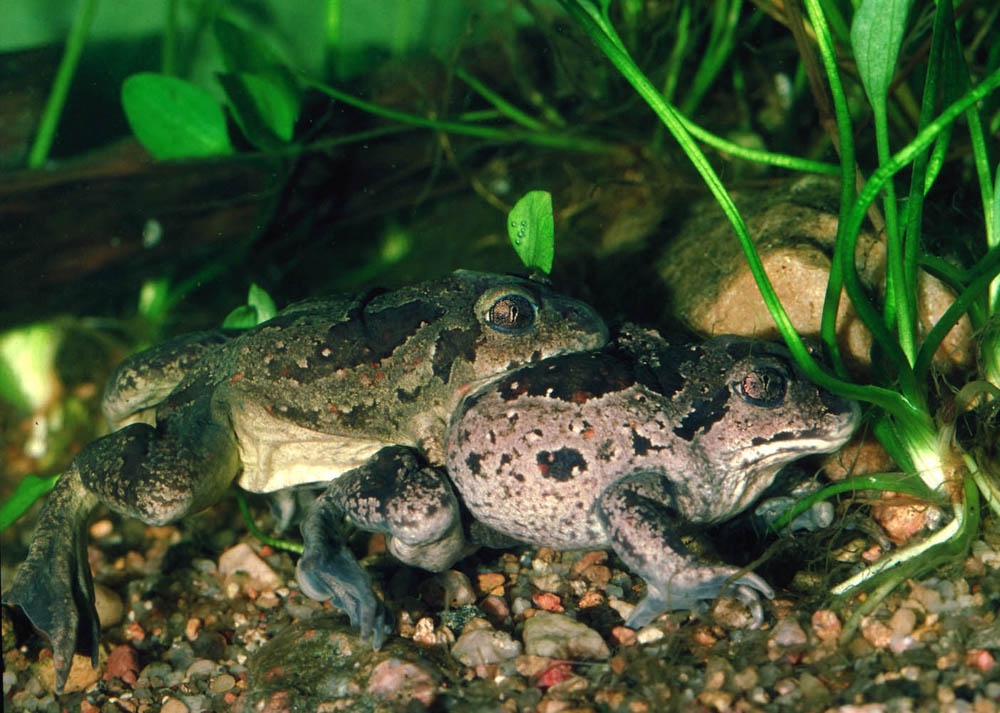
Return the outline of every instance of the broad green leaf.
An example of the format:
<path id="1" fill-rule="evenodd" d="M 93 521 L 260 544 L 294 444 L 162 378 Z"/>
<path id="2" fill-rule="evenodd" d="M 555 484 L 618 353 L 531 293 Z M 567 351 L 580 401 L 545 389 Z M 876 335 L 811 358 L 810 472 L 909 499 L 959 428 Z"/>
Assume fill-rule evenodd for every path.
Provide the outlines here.
<path id="1" fill-rule="evenodd" d="M 291 139 L 298 111 L 298 100 L 287 93 L 280 83 L 273 81 L 269 76 L 240 72 L 217 75 L 226 95 L 233 117 L 248 140 L 255 146 L 264 150 L 274 150 L 287 144 Z"/>
<path id="2" fill-rule="evenodd" d="M 554 221 L 552 210 L 551 194 L 546 191 L 531 191 L 521 198 L 513 208 L 508 217 L 508 234 L 516 252 L 527 267 L 540 270 L 547 274 L 551 271 L 554 254 Z"/>
<path id="3" fill-rule="evenodd" d="M 43 478 L 29 473 L 21 481 L 13 494 L 0 507 L 0 531 L 4 531 L 35 503 L 40 497 L 48 492 L 54 487 L 59 475 Z"/>
<path id="4" fill-rule="evenodd" d="M 122 104 L 132 131 L 148 151 L 157 159 L 171 159 L 225 155 L 234 152 L 227 132 L 225 117 L 221 108 L 213 97 L 205 90 L 178 78 L 152 73 L 138 73 L 127 78 L 122 85 Z"/>
<path id="5" fill-rule="evenodd" d="M 912 0 L 864 0 L 855 13 L 850 32 L 851 42 L 858 71 L 872 106 L 884 103 L 894 72 L 899 50 L 904 36 L 907 16 Z"/>

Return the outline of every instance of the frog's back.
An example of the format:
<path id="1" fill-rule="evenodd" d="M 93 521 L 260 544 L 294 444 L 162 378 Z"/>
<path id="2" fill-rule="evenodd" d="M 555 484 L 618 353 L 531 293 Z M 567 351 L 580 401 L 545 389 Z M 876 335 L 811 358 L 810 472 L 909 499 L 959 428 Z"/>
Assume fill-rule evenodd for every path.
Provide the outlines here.
<path id="1" fill-rule="evenodd" d="M 386 444 L 420 447 L 432 462 L 440 462 L 444 432 L 450 414 L 466 391 L 507 370 L 560 353 L 600 347 L 606 339 L 606 328 L 592 309 L 525 279 L 461 271 L 450 276 L 389 292 L 370 292 L 356 298 L 316 300 L 293 305 L 272 319 L 204 353 L 156 410 L 156 420 L 173 423 L 172 428 L 194 430 L 200 425 L 187 417 L 196 401 L 210 399 L 213 418 L 228 423 L 236 435 L 244 471 L 240 483 L 252 490 L 267 491 L 304 483 L 326 481 L 361 463 Z"/>

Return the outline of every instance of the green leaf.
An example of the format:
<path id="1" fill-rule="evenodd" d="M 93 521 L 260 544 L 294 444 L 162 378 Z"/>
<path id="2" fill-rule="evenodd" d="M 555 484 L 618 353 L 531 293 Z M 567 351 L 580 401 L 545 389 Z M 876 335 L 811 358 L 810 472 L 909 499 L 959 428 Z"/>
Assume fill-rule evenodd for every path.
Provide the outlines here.
<path id="1" fill-rule="evenodd" d="M 238 307 L 231 311 L 223 321 L 223 328 L 238 329 L 248 329 L 274 317 L 277 311 L 274 301 L 266 291 L 255 283 L 252 283 L 248 293 L 247 304 Z"/>
<path id="2" fill-rule="evenodd" d="M 532 269 L 538 269 L 547 274 L 551 271 L 554 254 L 554 220 L 552 210 L 551 194 L 546 191 L 531 191 L 521 198 L 513 208 L 508 217 L 508 234 L 515 250 L 525 265 Z"/>
<path id="3" fill-rule="evenodd" d="M 264 149 L 271 149 L 290 140 L 295 122 L 299 116 L 301 104 L 301 89 L 288 63 L 259 33 L 251 32 L 224 18 L 215 22 L 215 36 L 228 73 L 220 77 L 235 117 L 242 131 L 255 146 Z"/>
<path id="4" fill-rule="evenodd" d="M 249 329 L 255 326 L 259 323 L 257 309 L 250 305 L 241 305 L 230 312 L 224 320 L 222 326 L 227 329 Z"/>
<path id="5" fill-rule="evenodd" d="M 256 33 L 251 32 L 224 18 L 215 21 L 214 32 L 225 67 L 230 72 L 247 71 L 258 72 L 287 64 L 271 46 Z"/>
<path id="6" fill-rule="evenodd" d="M 54 487 L 59 475 L 54 475 L 46 478 L 42 478 L 32 474 L 28 474 L 22 479 L 17 488 L 10 498 L 0 506 L 0 531 L 4 531 L 33 505 L 35 501 L 48 492 Z"/>
<path id="7" fill-rule="evenodd" d="M 252 283 L 249 290 L 248 299 L 248 305 L 255 308 L 260 322 L 267 321 L 274 317 L 277 311 L 275 303 L 269 294 L 255 283 Z"/>
<path id="8" fill-rule="evenodd" d="M 912 0 L 864 0 L 854 15 L 850 34 L 852 46 L 859 74 L 872 105 L 884 104 L 893 75 L 900 47 L 904 36 L 907 16 Z"/>
<path id="9" fill-rule="evenodd" d="M 148 151 L 157 159 L 171 159 L 225 155 L 234 152 L 227 132 L 225 116 L 215 99 L 205 90 L 178 78 L 152 73 L 140 73 L 127 77 L 122 86 L 122 104 L 132 131 Z"/>
<path id="10" fill-rule="evenodd" d="M 263 150 L 277 150 L 290 141 L 298 114 L 298 98 L 290 95 L 282 85 L 266 75 L 238 72 L 216 75 L 226 95 L 230 109 L 236 122 L 247 139 L 255 146 Z"/>

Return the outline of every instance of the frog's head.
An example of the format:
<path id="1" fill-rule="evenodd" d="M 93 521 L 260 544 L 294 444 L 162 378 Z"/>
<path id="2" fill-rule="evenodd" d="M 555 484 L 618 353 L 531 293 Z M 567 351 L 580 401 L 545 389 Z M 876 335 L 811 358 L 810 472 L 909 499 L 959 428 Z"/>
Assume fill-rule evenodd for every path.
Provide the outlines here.
<path id="1" fill-rule="evenodd" d="M 457 342 L 463 342 L 465 358 L 453 374 L 465 386 L 471 387 L 524 365 L 562 354 L 601 348 L 609 338 L 607 326 L 593 308 L 580 301 L 557 294 L 538 282 L 522 278 L 458 270 L 452 277 L 456 290 L 465 296 L 459 302 L 470 311 L 461 318 L 467 321 L 467 333 L 446 329 L 439 333 L 439 348 L 455 350 Z"/>
<path id="2" fill-rule="evenodd" d="M 738 337 L 719 337 L 692 349 L 693 358 L 678 366 L 684 377 L 684 416 L 674 430 L 677 435 L 690 441 L 710 460 L 714 471 L 727 474 L 728 481 L 720 497 L 730 501 L 730 514 L 748 505 L 768 486 L 781 466 L 803 456 L 834 451 L 848 440 L 860 419 L 857 402 L 837 396 L 814 384 L 796 367 L 786 348 L 773 343 Z"/>

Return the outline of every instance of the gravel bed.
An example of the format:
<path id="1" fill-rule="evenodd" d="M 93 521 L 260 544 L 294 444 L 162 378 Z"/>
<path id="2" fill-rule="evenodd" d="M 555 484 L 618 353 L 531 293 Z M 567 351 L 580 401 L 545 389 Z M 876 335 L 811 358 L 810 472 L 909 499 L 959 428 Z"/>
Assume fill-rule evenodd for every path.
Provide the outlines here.
<path id="1" fill-rule="evenodd" d="M 766 626 L 754 632 L 743 628 L 748 613 L 725 598 L 709 613 L 672 612 L 636 632 L 621 623 L 642 594 L 642 584 L 604 551 L 558 553 L 547 549 L 484 550 L 461 563 L 460 569 L 437 575 L 399 566 L 381 551 L 381 539 L 359 534 L 354 543 L 378 586 L 398 613 L 397 634 L 377 653 L 360 640 L 336 611 L 302 596 L 294 581 L 294 557 L 246 537 L 233 501 L 226 501 L 178 526 L 154 527 L 106 516 L 92 524 L 90 553 L 104 626 L 99 667 L 78 656 L 65 695 L 53 696 L 51 649 L 3 612 L 4 702 L 7 711 L 151 712 L 404 710 L 581 712 L 586 711 L 950 711 L 983 713 L 1000 710 L 1000 533 L 989 527 L 962 564 L 900 588 L 862 620 L 854 635 L 841 644 L 844 624 L 858 601 L 834 602 L 795 597 L 786 591 L 765 606 Z M 6 542 L 2 577 L 6 587 L 29 531 L 24 524 Z"/>

